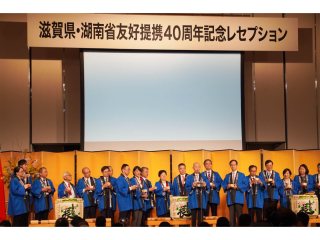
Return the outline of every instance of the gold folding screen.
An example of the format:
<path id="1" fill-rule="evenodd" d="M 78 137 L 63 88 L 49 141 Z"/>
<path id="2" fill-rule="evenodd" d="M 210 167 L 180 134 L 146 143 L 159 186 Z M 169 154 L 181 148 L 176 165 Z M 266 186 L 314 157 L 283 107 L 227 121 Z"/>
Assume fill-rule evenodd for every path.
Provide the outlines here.
<path id="1" fill-rule="evenodd" d="M 26 158 L 37 167 L 44 166 L 48 168 L 49 173 L 49 177 L 53 182 L 56 188 L 62 181 L 63 172 L 68 171 L 72 174 L 74 183 L 83 176 L 81 171 L 83 167 L 90 167 L 93 177 L 99 177 L 101 166 L 106 165 L 111 165 L 114 170 L 113 176 L 118 177 L 121 172 L 121 165 L 126 162 L 132 170 L 135 165 L 149 167 L 149 178 L 153 184 L 158 180 L 158 171 L 162 169 L 166 169 L 168 176 L 169 181 L 172 168 L 172 177 L 175 177 L 178 173 L 177 165 L 182 162 L 186 164 L 188 173 L 193 173 L 192 166 L 194 162 L 200 162 L 202 167 L 202 172 L 204 169 L 202 163 L 207 158 L 211 159 L 213 163 L 213 169 L 220 173 L 222 180 L 230 170 L 228 163 L 232 159 L 236 159 L 239 163 L 238 169 L 246 175 L 248 174 L 248 167 L 253 164 L 257 166 L 259 173 L 263 167 L 263 161 L 270 159 L 274 162 L 274 169 L 282 175 L 283 168 L 288 168 L 292 170 L 293 174 L 297 174 L 299 165 L 303 163 L 307 164 L 311 174 L 316 173 L 316 166 L 320 161 L 320 150 L 283 150 L 275 151 L 259 150 L 247 151 L 225 150 L 212 151 L 200 150 L 194 151 L 157 151 L 153 152 L 137 151 L 118 152 L 112 151 L 90 152 L 75 151 L 58 153 L 44 152 L 21 153 L 19 152 L 4 152 L 0 153 L 0 158 L 3 168 L 4 175 L 6 172 L 6 168 L 10 161 L 15 165 L 20 158 Z M 218 215 L 223 216 L 228 216 L 228 209 L 226 205 L 226 196 L 222 189 L 220 192 L 221 203 L 218 209 Z M 8 198 L 8 189 L 5 188 L 6 201 Z M 53 210 L 50 215 L 50 219 L 54 218 Z M 152 216 L 156 215 L 154 210 Z M 58 196 L 56 193 L 54 199 Z"/>

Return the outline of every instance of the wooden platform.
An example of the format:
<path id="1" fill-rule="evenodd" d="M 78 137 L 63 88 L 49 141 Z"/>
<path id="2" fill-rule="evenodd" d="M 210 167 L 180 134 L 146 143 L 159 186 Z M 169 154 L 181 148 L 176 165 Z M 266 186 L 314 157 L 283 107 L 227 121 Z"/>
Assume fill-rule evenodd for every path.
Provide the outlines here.
<path id="1" fill-rule="evenodd" d="M 54 227 L 55 223 L 56 220 L 43 220 L 40 222 L 37 220 L 31 220 L 29 227 Z M 95 227 L 95 223 L 96 219 L 86 219 L 89 225 L 89 227 Z M 106 227 L 111 227 L 111 218 L 106 218 Z M 70 220 L 69 221 L 70 223 Z"/>
<path id="2" fill-rule="evenodd" d="M 162 218 L 148 218 L 147 221 L 147 226 L 152 227 L 157 227 L 159 226 L 161 222 L 168 222 L 173 226 L 178 227 L 182 225 L 187 226 L 191 226 L 191 219 L 180 219 Z M 214 227 L 216 226 L 217 219 L 220 218 L 216 216 L 214 217 L 204 217 L 204 222 L 206 222 L 210 225 Z"/>

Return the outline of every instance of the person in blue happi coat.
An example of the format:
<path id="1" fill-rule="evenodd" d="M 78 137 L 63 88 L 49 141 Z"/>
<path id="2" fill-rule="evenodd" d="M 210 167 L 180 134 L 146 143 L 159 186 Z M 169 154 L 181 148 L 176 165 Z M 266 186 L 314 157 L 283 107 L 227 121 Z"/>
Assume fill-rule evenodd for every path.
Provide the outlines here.
<path id="1" fill-rule="evenodd" d="M 231 160 L 229 163 L 230 169 L 231 167 L 231 172 L 226 175 L 222 183 L 222 186 L 224 190 L 224 192 L 227 192 L 227 204 L 229 208 L 230 224 L 232 226 L 236 226 L 238 221 L 239 216 L 243 213 L 242 212 L 244 201 L 244 194 L 247 188 L 247 181 L 245 175 L 237 170 L 238 164 L 237 160 Z"/>
<path id="2" fill-rule="evenodd" d="M 212 160 L 207 158 L 204 162 L 205 171 L 201 175 L 206 176 L 209 181 L 210 185 L 210 191 L 208 197 L 207 208 L 206 206 L 205 216 L 209 216 L 209 208 L 211 208 L 211 215 L 213 216 L 217 216 L 217 208 L 220 203 L 220 196 L 219 194 L 221 187 L 222 180 L 218 172 L 212 170 Z"/>
<path id="3" fill-rule="evenodd" d="M 141 226 L 142 221 L 142 217 L 144 205 L 144 201 L 147 197 L 147 193 L 146 184 L 145 186 L 141 175 L 141 169 L 138 165 L 133 168 L 133 178 L 130 179 L 130 183 L 137 186 L 137 188 L 133 193 L 133 207 L 132 222 L 132 226 Z"/>
<path id="4" fill-rule="evenodd" d="M 28 226 L 28 221 L 30 209 L 30 205 L 29 200 L 27 189 L 31 189 L 31 184 L 24 182 L 25 175 L 25 171 L 19 166 L 14 168 L 13 174 L 10 181 L 10 185 L 8 205 L 8 215 L 12 216 L 13 218 L 12 226 L 19 227 Z"/>
<path id="5" fill-rule="evenodd" d="M 130 220 L 130 215 L 133 208 L 133 191 L 137 190 L 137 185 L 131 185 L 129 177 L 128 177 L 130 172 L 130 168 L 128 164 L 123 164 L 121 167 L 121 174 L 117 179 L 116 184 L 117 182 L 117 199 L 119 211 L 119 216 L 120 222 L 124 224 L 124 225 L 128 225 Z"/>
<path id="6" fill-rule="evenodd" d="M 33 183 L 31 188 L 32 196 L 33 194 L 34 203 L 35 219 L 40 221 L 43 220 L 48 220 L 49 212 L 53 209 L 53 205 L 52 198 L 55 192 L 55 189 L 53 184 L 51 180 L 47 178 L 48 174 L 47 168 L 43 167 L 42 166 L 39 170 L 39 178 L 36 179 Z"/>
<path id="7" fill-rule="evenodd" d="M 155 184 L 156 208 L 157 216 L 160 217 L 169 217 L 170 215 L 170 198 L 172 186 L 170 182 L 166 180 L 167 176 L 167 172 L 165 170 L 161 170 L 158 172 L 158 176 L 160 179 Z"/>
<path id="8" fill-rule="evenodd" d="M 149 218 L 151 214 L 151 211 L 154 207 L 154 192 L 155 188 L 153 187 L 151 182 L 148 178 L 149 174 L 149 169 L 146 167 L 142 167 L 141 170 L 141 174 L 143 182 L 144 187 L 142 188 L 147 190 L 147 198 L 144 199 L 143 210 L 142 218 L 141 222 L 141 226 L 147 226 L 146 224 L 147 218 Z"/>
<path id="9" fill-rule="evenodd" d="M 294 194 L 303 194 L 314 191 L 314 183 L 313 176 L 309 174 L 309 170 L 307 166 L 308 165 L 302 164 L 299 167 L 298 172 L 299 174 L 295 176 L 293 181 L 294 183 L 293 195 Z"/>
<path id="10" fill-rule="evenodd" d="M 279 173 L 273 170 L 273 161 L 271 160 L 266 160 L 265 163 L 265 170 L 264 170 L 259 174 L 259 178 L 263 180 L 262 181 L 264 186 L 264 199 L 263 216 L 264 220 L 268 219 L 270 214 L 277 209 L 277 204 L 280 198 L 279 191 L 282 186 L 282 182 Z"/>
<path id="11" fill-rule="evenodd" d="M 251 216 L 252 222 L 261 222 L 263 219 L 262 215 L 263 211 L 264 193 L 264 186 L 262 182 L 262 181 L 257 174 L 257 166 L 253 165 L 249 165 L 249 175 L 245 178 L 247 178 L 248 186 L 246 193 L 246 201 L 249 214 Z"/>
<path id="12" fill-rule="evenodd" d="M 287 168 L 283 170 L 283 174 L 282 185 L 279 189 L 280 201 L 280 206 L 284 208 L 290 208 L 290 196 L 294 195 L 293 194 L 293 189 L 295 188 L 295 184 L 291 178 L 292 173 L 290 169 Z"/>
<path id="13" fill-rule="evenodd" d="M 184 163 L 180 163 L 178 166 L 179 175 L 175 177 L 172 186 L 172 191 L 171 191 L 173 196 L 187 196 L 186 186 L 185 185 L 186 179 L 188 175 L 186 172 L 186 166 Z"/>
<path id="14" fill-rule="evenodd" d="M 186 180 L 186 186 L 188 197 L 188 207 L 191 211 L 192 221 L 192 226 L 196 226 L 200 224 L 203 220 L 203 218 L 204 212 L 207 206 L 208 196 L 208 194 L 210 190 L 210 185 L 209 181 L 206 176 L 201 174 L 200 171 L 200 163 L 196 162 L 193 166 L 194 173 L 189 175 L 188 176 Z"/>
<path id="15" fill-rule="evenodd" d="M 28 199 L 30 207 L 32 210 L 33 198 L 31 191 L 32 184 L 33 182 L 32 177 L 28 171 L 28 163 L 26 159 L 20 159 L 18 162 L 18 166 L 22 168 L 25 173 L 23 179 L 24 183 L 26 184 L 30 184 L 30 187 L 27 189 L 26 190 L 29 199 Z"/>
<path id="16" fill-rule="evenodd" d="M 316 195 L 318 199 L 319 210 L 320 212 L 320 163 L 318 163 L 317 166 L 317 173 L 313 176 L 314 190 Z"/>
<path id="17" fill-rule="evenodd" d="M 110 166 L 103 166 L 101 169 L 102 176 L 96 180 L 96 184 L 95 197 L 100 213 L 104 218 L 111 218 L 111 224 L 114 225 L 114 215 L 116 208 L 116 188 L 117 184 L 116 182 L 116 178 L 112 177 L 112 173 L 111 168 Z"/>
<path id="18" fill-rule="evenodd" d="M 85 166 L 82 170 L 83 177 L 79 179 L 76 185 L 76 190 L 77 196 L 78 196 L 83 199 L 84 211 L 84 219 L 92 218 L 96 218 L 96 211 L 97 207 L 96 202 L 94 196 L 96 189 L 96 179 L 92 177 L 91 176 L 91 172 L 89 168 Z"/>
<path id="19" fill-rule="evenodd" d="M 72 176 L 70 172 L 64 172 L 63 177 L 63 182 L 59 184 L 58 189 L 58 198 L 76 198 L 77 196 L 76 190 L 75 186 L 71 183 L 72 179 Z"/>

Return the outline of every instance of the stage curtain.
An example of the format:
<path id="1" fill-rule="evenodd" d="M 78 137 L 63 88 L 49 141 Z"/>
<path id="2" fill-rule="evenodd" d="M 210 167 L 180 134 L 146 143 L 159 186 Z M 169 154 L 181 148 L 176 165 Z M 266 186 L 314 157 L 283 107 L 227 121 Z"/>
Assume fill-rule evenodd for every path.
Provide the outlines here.
<path id="1" fill-rule="evenodd" d="M 56 188 L 56 192 L 54 195 L 53 202 L 54 204 L 57 197 L 57 192 L 58 186 L 63 180 L 63 173 L 66 171 L 70 172 L 72 176 L 72 182 L 75 183 L 75 153 L 76 152 L 73 151 L 69 152 L 54 153 L 50 152 L 41 152 L 41 157 L 43 165 L 44 166 L 48 169 L 48 178 L 52 180 L 55 188 Z M 49 219 L 54 219 L 54 209 L 50 212 Z"/>
<path id="2" fill-rule="evenodd" d="M 263 150 L 263 160 L 264 158 L 263 165 L 263 169 L 261 170 L 264 170 L 264 162 L 269 159 L 273 161 L 274 165 L 273 169 L 279 173 L 281 178 L 282 178 L 283 174 L 282 173 L 285 168 L 289 168 L 292 171 L 293 175 L 296 171 L 296 164 L 294 160 L 294 156 L 295 152 L 294 150 L 279 150 L 273 151 Z"/>
<path id="3" fill-rule="evenodd" d="M 77 159 L 77 177 L 79 180 L 82 176 L 83 178 L 82 169 L 83 167 L 87 167 L 90 168 L 91 172 L 91 176 L 97 178 L 102 175 L 101 174 L 101 167 L 107 165 L 109 165 L 109 152 L 104 151 L 100 152 L 88 152 L 76 151 Z"/>
<path id="4" fill-rule="evenodd" d="M 312 174 L 312 175 L 317 173 L 317 164 L 320 163 L 320 150 L 295 150 L 295 174 L 298 174 L 298 169 L 301 164 L 305 164 L 308 166 L 310 174 Z"/>

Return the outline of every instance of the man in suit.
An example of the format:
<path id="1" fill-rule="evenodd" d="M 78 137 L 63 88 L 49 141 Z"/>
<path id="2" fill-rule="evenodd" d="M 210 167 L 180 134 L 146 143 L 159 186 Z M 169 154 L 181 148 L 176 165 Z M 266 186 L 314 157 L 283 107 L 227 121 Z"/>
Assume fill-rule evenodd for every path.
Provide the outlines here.
<path id="1" fill-rule="evenodd" d="M 76 191 L 77 195 L 83 199 L 84 205 L 84 217 L 85 219 L 90 218 L 96 218 L 96 202 L 94 196 L 96 188 L 96 180 L 92 177 L 91 176 L 91 172 L 89 168 L 85 166 L 82 170 L 83 177 L 82 178 L 78 180 L 78 182 L 76 186 Z"/>
<path id="2" fill-rule="evenodd" d="M 62 183 L 58 185 L 58 198 L 75 198 L 77 197 L 76 192 L 75 186 L 71 183 L 72 177 L 72 176 L 69 172 L 65 172 L 63 175 L 63 179 L 64 179 Z"/>
<path id="3" fill-rule="evenodd" d="M 230 225 L 232 226 L 236 226 L 238 221 L 239 216 L 243 213 L 242 212 L 244 201 L 244 194 L 247 188 L 247 183 L 245 175 L 237 170 L 238 164 L 237 160 L 231 160 L 229 163 L 230 169 L 231 167 L 231 172 L 226 175 L 222 183 L 222 186 L 224 190 L 224 192 L 227 192 L 227 204 L 229 209 Z"/>
<path id="4" fill-rule="evenodd" d="M 128 164 L 123 164 L 121 167 L 121 175 L 118 177 L 116 182 L 117 186 L 116 191 L 117 189 L 117 199 L 119 211 L 119 219 L 123 224 L 127 226 L 129 223 L 130 219 L 130 215 L 133 208 L 133 191 L 137 190 L 137 185 L 131 185 L 129 177 L 130 172 L 130 168 Z"/>
<path id="5" fill-rule="evenodd" d="M 186 188 L 185 185 L 186 179 L 188 175 L 186 172 L 186 165 L 183 163 L 181 163 L 178 165 L 179 175 L 174 178 L 173 184 L 172 195 L 175 196 L 187 196 Z"/>
<path id="6" fill-rule="evenodd" d="M 95 198 L 98 204 L 98 207 L 101 215 L 105 218 L 111 218 L 111 222 L 113 226 L 114 224 L 114 213 L 116 209 L 116 179 L 111 176 L 110 166 L 104 166 L 101 169 L 101 173 L 102 175 L 97 181 L 95 194 Z"/>
<path id="7" fill-rule="evenodd" d="M 264 197 L 263 216 L 264 220 L 267 220 L 268 216 L 272 211 L 276 211 L 278 202 L 280 198 L 279 192 L 281 187 L 282 187 L 282 182 L 279 173 L 273 170 L 273 162 L 270 160 L 266 160 L 265 163 L 265 170 L 260 173 L 258 177 L 262 180 L 264 187 Z"/>
<path id="8" fill-rule="evenodd" d="M 31 190 L 33 196 L 34 202 L 35 219 L 40 221 L 41 220 L 48 220 L 48 216 L 50 211 L 53 209 L 53 205 L 52 198 L 54 194 L 55 190 L 55 189 L 51 180 L 47 178 L 48 174 L 47 168 L 43 167 L 42 166 L 39 170 L 39 178 L 36 179 L 33 183 Z"/>
<path id="9" fill-rule="evenodd" d="M 200 164 L 196 162 L 193 166 L 194 173 L 188 176 L 186 182 L 186 188 L 188 196 L 188 207 L 191 211 L 192 219 L 192 226 L 197 226 L 197 224 L 200 224 L 203 220 L 203 214 L 207 206 L 207 196 L 210 190 L 210 185 L 209 181 L 206 176 L 202 175 L 200 172 Z"/>
<path id="10" fill-rule="evenodd" d="M 218 172 L 213 171 L 212 168 L 212 163 L 211 159 L 206 159 L 204 162 L 205 171 L 201 174 L 204 176 L 209 180 L 210 186 L 210 191 L 208 197 L 207 208 L 206 206 L 205 216 L 209 216 L 209 208 L 211 208 L 211 215 L 213 216 L 217 216 L 217 207 L 220 203 L 220 198 L 219 194 L 221 187 L 222 180 Z"/>

